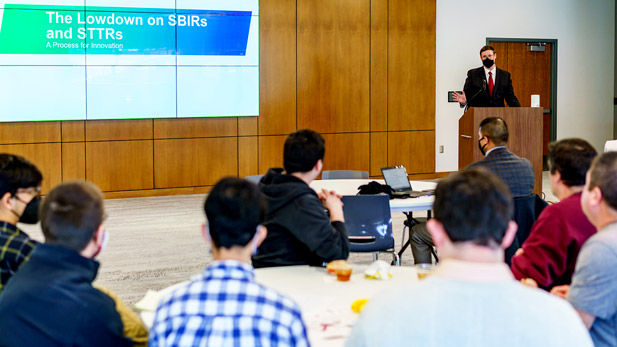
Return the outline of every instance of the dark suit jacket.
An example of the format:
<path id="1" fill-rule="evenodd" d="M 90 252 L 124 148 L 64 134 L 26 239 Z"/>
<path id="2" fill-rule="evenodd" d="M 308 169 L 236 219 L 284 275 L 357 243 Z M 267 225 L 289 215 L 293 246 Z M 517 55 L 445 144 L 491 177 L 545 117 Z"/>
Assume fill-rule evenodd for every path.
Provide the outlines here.
<path id="1" fill-rule="evenodd" d="M 489 153 L 485 158 L 477 162 L 471 164 L 467 167 L 473 167 L 482 166 L 487 168 L 497 175 L 501 179 L 504 181 L 509 188 L 514 198 L 524 196 L 529 196 L 532 192 L 534 186 L 535 180 L 533 168 L 530 162 L 525 158 L 521 158 L 510 152 L 506 147 L 496 148 Z"/>
<path id="2" fill-rule="evenodd" d="M 520 107 L 520 103 L 514 94 L 510 73 L 504 70 L 496 68 L 496 76 L 492 98 L 489 94 L 488 84 L 483 66 L 468 71 L 467 78 L 465 82 L 464 89 L 469 107 L 505 107 L 504 100 L 511 107 Z M 485 84 L 485 90 L 481 90 Z"/>

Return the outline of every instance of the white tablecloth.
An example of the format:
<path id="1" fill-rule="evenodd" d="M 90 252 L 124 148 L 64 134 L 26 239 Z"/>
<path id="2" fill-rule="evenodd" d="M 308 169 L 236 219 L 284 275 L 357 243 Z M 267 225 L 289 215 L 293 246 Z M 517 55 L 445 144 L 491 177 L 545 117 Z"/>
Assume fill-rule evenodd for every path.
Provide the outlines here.
<path id="1" fill-rule="evenodd" d="M 358 317 L 351 309 L 352 303 L 359 299 L 370 298 L 384 289 L 406 285 L 417 281 L 417 273 L 413 267 L 391 267 L 393 277 L 388 280 L 380 280 L 366 279 L 362 273 L 369 265 L 352 265 L 354 271 L 349 282 L 338 282 L 335 276 L 328 274 L 325 268 L 321 268 L 305 266 L 291 266 L 259 269 L 255 270 L 256 280 L 260 283 L 290 297 L 298 303 L 301 308 L 311 343 L 311 345 L 320 347 L 343 346 L 346 338 Z M 142 319 L 148 328 L 152 326 L 154 314 L 158 302 L 165 294 L 188 282 L 183 282 L 158 291 L 149 291 L 144 298 L 135 305 L 136 309 L 140 311 Z"/>
<path id="2" fill-rule="evenodd" d="M 358 191 L 358 187 L 372 181 L 376 181 L 382 184 L 385 184 L 384 180 L 360 179 L 334 179 L 330 180 L 315 180 L 309 185 L 318 192 L 322 189 L 332 190 L 342 195 L 356 195 Z M 390 204 L 391 212 L 407 212 L 431 210 L 434 202 L 434 195 L 414 198 L 400 199 L 394 199 L 390 200 Z M 420 191 L 430 189 L 435 189 L 436 183 L 432 182 L 416 181 L 410 181 L 413 190 Z"/>

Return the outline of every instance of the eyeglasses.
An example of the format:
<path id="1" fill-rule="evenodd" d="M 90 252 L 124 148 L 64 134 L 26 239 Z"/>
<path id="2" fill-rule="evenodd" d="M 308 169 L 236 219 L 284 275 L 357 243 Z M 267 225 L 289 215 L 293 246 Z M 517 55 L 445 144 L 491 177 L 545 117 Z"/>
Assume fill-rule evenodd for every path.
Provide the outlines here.
<path id="1" fill-rule="evenodd" d="M 41 187 L 31 187 L 27 188 L 18 188 L 16 192 L 16 194 L 23 193 L 25 193 L 36 196 L 40 195 L 41 189 Z"/>

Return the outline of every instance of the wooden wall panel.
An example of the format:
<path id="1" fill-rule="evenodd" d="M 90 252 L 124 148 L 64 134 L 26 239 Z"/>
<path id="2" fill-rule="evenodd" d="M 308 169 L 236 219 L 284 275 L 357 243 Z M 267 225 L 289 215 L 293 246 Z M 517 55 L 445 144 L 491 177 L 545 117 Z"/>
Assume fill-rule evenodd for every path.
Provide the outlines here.
<path id="1" fill-rule="evenodd" d="M 406 167 L 408 174 L 427 173 L 433 173 L 435 165 L 435 131 L 407 131 L 405 132 L 395 132 L 389 133 L 388 146 L 388 166 L 399 165 L 403 165 Z"/>
<path id="2" fill-rule="evenodd" d="M 43 144 L 30 144 L 8 145 L 0 145 L 0 153 L 9 153 L 19 155 L 24 157 L 37 166 L 43 175 L 43 179 L 41 187 L 43 195 L 54 186 L 61 182 L 61 148 L 60 143 L 45 143 Z"/>
<path id="3" fill-rule="evenodd" d="M 258 140 L 259 160 L 259 169 L 258 174 L 265 174 L 269 168 L 276 167 L 283 167 L 283 157 L 284 143 L 287 137 L 288 136 L 260 136 Z"/>
<path id="4" fill-rule="evenodd" d="M 388 130 L 392 131 L 403 130 L 435 130 L 435 58 L 436 30 L 435 21 L 436 15 L 435 0 L 389 0 L 389 32 L 388 63 Z"/>
<path id="5" fill-rule="evenodd" d="M 298 36 L 297 40 L 298 62 L 297 70 L 298 80 L 297 100 L 298 104 L 297 118 L 298 128 L 310 128 L 323 133 L 360 132 L 369 130 L 369 109 L 370 97 L 369 93 L 370 45 L 370 0 L 313 0 L 298 2 Z"/>
<path id="6" fill-rule="evenodd" d="M 85 151 L 85 142 L 71 142 L 62 144 L 62 180 L 63 182 L 71 180 L 79 179 L 86 180 L 86 175 L 85 160 L 86 156 Z"/>
<path id="7" fill-rule="evenodd" d="M 371 0 L 371 26 L 370 51 L 370 131 L 387 131 L 388 103 L 388 82 L 387 78 L 388 74 L 388 0 Z"/>
<path id="8" fill-rule="evenodd" d="M 86 142 L 86 179 L 91 182 L 98 185 L 102 191 L 118 191 L 127 190 L 150 189 L 154 187 L 153 180 L 153 140 L 142 140 L 140 141 L 125 141 L 91 142 Z"/>
<path id="9" fill-rule="evenodd" d="M 85 121 L 62 121 L 61 124 L 62 138 L 62 142 L 76 142 L 85 141 Z"/>
<path id="10" fill-rule="evenodd" d="M 322 135 L 326 143 L 326 147 L 323 170 L 365 170 L 369 167 L 370 139 L 369 133 L 350 133 L 346 134 L 326 134 Z"/>
<path id="11" fill-rule="evenodd" d="M 152 139 L 153 135 L 152 122 L 153 124 L 153 119 L 145 119 L 143 120 L 113 120 L 89 121 L 85 122 L 86 132 L 86 141 L 103 141 L 126 140 Z"/>
<path id="12" fill-rule="evenodd" d="M 238 121 L 238 136 L 253 136 L 258 135 L 258 117 L 237 117 Z"/>
<path id="13" fill-rule="evenodd" d="M 225 176 L 238 176 L 238 155 L 237 138 L 233 137 L 220 138 L 184 139 L 154 140 L 154 162 L 155 188 L 169 188 L 213 185 L 221 178 Z"/>
<path id="14" fill-rule="evenodd" d="M 223 117 L 219 118 L 201 118 L 179 119 L 154 119 L 154 139 L 185 138 L 214 137 L 237 136 L 237 117 Z"/>
<path id="15" fill-rule="evenodd" d="M 260 135 L 273 135 L 288 134 L 296 129 L 296 0 L 260 0 L 260 114 L 258 122 Z"/>
<path id="16" fill-rule="evenodd" d="M 259 170 L 258 163 L 259 165 L 258 154 L 258 138 L 255 136 L 251 137 L 238 137 L 238 177 L 244 177 L 259 174 Z"/>
<path id="17" fill-rule="evenodd" d="M 388 133 L 384 132 L 374 132 L 370 134 L 370 165 L 369 176 L 382 176 L 381 167 L 388 167 Z"/>
<path id="18" fill-rule="evenodd" d="M 368 170 L 372 177 L 381 175 L 380 167 L 404 163 L 412 177 L 429 178 L 434 176 L 435 48 L 435 0 L 260 0 L 260 33 L 260 117 L 78 121 L 0 124 L 0 148 L 32 157 L 45 173 L 44 190 L 64 180 L 84 178 L 100 186 L 108 197 L 123 197 L 204 193 L 223 176 L 245 176 L 265 173 L 269 167 L 283 167 L 283 145 L 288 134 L 299 128 L 310 128 L 321 132 L 326 140 L 325 169 Z"/>
<path id="19" fill-rule="evenodd" d="M 54 142 L 60 142 L 61 136 L 61 127 L 60 122 L 15 122 L 11 123 L 0 123 L 0 143 L 5 144 L 45 143 Z"/>

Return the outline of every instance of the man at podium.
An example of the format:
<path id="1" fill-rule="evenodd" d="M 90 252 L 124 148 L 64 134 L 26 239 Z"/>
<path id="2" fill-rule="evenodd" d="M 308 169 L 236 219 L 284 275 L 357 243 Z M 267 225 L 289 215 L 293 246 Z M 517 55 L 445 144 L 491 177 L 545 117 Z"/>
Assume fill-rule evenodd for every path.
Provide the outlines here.
<path id="1" fill-rule="evenodd" d="M 452 93 L 454 101 L 459 102 L 461 107 L 505 107 L 504 100 L 511 107 L 520 107 L 520 104 L 514 93 L 511 77 L 509 72 L 497 68 L 495 63 L 496 59 L 495 49 L 488 45 L 481 48 L 480 55 L 483 66 L 478 68 L 469 70 L 466 79 L 462 94 Z"/>

